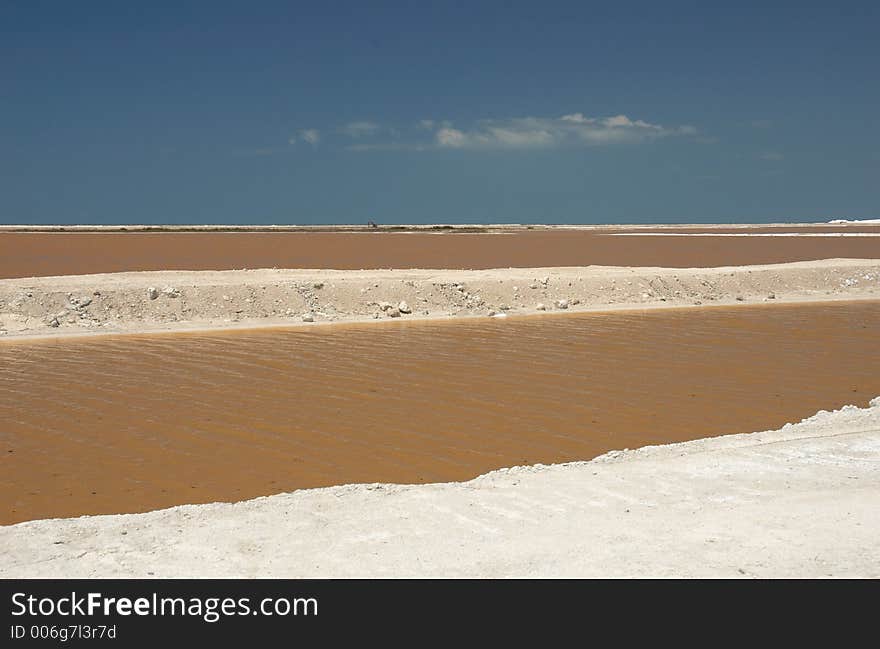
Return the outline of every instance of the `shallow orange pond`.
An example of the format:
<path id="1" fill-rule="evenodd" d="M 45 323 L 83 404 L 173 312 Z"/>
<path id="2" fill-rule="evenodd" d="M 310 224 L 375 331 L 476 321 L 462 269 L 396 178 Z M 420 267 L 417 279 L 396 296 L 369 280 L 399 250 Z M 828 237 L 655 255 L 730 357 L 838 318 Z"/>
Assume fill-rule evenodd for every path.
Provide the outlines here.
<path id="1" fill-rule="evenodd" d="M 403 322 L 284 330 L 94 338 L 0 343 L 0 523 L 86 514 L 144 511 L 177 504 L 243 499 L 301 488 L 358 482 L 416 483 L 467 479 L 498 467 L 588 459 L 609 450 L 766 429 L 849 403 L 864 405 L 880 392 L 880 302 L 819 305 L 720 308 L 532 317 L 435 323 Z"/>
<path id="2" fill-rule="evenodd" d="M 505 233 L 347 232 L 0 232 L 0 278 L 47 276 L 145 270 L 219 270 L 249 268 L 331 268 L 336 269 L 403 268 L 433 268 L 456 269 L 607 265 L 618 266 L 711 267 L 788 262 L 835 258 L 880 258 L 880 240 L 875 236 L 785 236 L 712 236 L 733 233 L 880 233 L 879 225 L 794 226 L 752 227 L 747 230 L 725 228 L 701 229 L 696 227 L 661 230 L 648 226 L 638 230 L 626 230 L 629 236 L 610 236 L 621 231 L 611 227 L 599 229 L 519 230 Z M 677 236 L 648 236 L 659 231 Z M 707 236 L 680 236 L 701 233 Z"/>

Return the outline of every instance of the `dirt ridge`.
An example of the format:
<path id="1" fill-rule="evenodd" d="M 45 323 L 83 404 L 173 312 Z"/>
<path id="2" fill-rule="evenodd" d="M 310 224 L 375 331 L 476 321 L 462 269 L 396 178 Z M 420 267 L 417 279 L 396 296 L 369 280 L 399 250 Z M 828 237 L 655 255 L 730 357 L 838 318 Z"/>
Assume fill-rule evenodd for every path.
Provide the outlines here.
<path id="1" fill-rule="evenodd" d="M 272 326 L 314 326 L 333 323 L 487 317 L 608 310 L 721 305 L 773 304 L 809 301 L 880 299 L 880 260 L 833 259 L 824 261 L 704 269 L 591 267 L 471 270 L 376 270 L 354 271 L 312 270 L 156 271 L 0 280 L 0 341 L 34 337 L 267 327 Z"/>

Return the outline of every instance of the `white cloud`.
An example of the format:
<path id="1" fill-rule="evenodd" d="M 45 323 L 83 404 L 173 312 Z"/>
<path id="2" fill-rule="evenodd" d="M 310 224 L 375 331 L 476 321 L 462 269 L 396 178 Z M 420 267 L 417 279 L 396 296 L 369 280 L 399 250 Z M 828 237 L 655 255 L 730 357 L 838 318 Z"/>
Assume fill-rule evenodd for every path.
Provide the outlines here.
<path id="1" fill-rule="evenodd" d="M 626 116 L 621 114 L 619 115 L 607 118 L 602 121 L 604 125 L 610 128 L 619 127 L 630 127 L 636 124 Z M 643 121 L 642 124 L 646 124 Z"/>
<path id="2" fill-rule="evenodd" d="M 572 113 L 556 118 L 541 118 L 535 117 L 483 120 L 470 129 L 464 130 L 446 126 L 435 133 L 435 145 L 444 148 L 500 148 L 504 149 L 543 148 L 570 146 L 588 146 L 641 141 L 666 137 L 697 135 L 697 129 L 692 126 L 667 127 L 640 120 L 634 120 L 622 114 L 604 118 L 588 117 L 581 113 Z"/>
<path id="3" fill-rule="evenodd" d="M 293 145 L 300 141 L 307 143 L 313 146 L 317 146 L 320 141 L 320 132 L 316 129 L 302 129 L 297 132 L 297 135 L 289 138 L 289 144 Z"/>
<path id="4" fill-rule="evenodd" d="M 562 120 L 561 121 L 574 123 L 579 124 L 587 123 L 591 123 L 595 122 L 595 119 L 586 117 L 581 113 L 572 113 L 574 114 L 565 115 L 558 119 Z"/>
<path id="5" fill-rule="evenodd" d="M 488 144 L 496 143 L 502 147 L 519 148 L 542 147 L 551 146 L 560 142 L 560 132 L 540 120 L 527 118 L 520 120 L 511 120 L 510 122 L 490 123 L 484 128 Z"/>
<path id="6" fill-rule="evenodd" d="M 380 128 L 379 124 L 369 121 L 355 121 L 344 125 L 338 130 L 353 138 L 358 138 L 375 134 Z"/>
<path id="7" fill-rule="evenodd" d="M 435 138 L 438 145 L 444 147 L 460 148 L 466 146 L 469 138 L 461 131 L 451 128 L 441 128 L 436 134 Z"/>
<path id="8" fill-rule="evenodd" d="M 428 145 L 410 142 L 379 142 L 375 143 L 358 143 L 345 146 L 345 150 L 362 152 L 369 151 L 423 151 L 432 148 L 437 148 L 433 145 Z"/>
<path id="9" fill-rule="evenodd" d="M 301 138 L 306 142 L 314 146 L 318 144 L 320 140 L 320 132 L 316 129 L 305 129 L 300 132 Z"/>

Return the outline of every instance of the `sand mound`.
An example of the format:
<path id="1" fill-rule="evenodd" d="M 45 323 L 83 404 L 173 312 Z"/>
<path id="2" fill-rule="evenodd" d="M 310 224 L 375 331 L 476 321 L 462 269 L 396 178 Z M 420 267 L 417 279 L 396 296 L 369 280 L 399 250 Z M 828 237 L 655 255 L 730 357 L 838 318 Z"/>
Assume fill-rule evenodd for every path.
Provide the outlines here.
<path id="1" fill-rule="evenodd" d="M 600 267 L 463 270 L 394 270 L 348 271 L 318 270 L 185 271 L 142 272 L 0 280 L 0 339 L 27 336 L 54 336 L 276 326 L 315 326 L 323 323 L 470 317 L 618 309 L 819 301 L 838 299 L 880 299 L 880 260 L 839 260 L 702 269 Z"/>

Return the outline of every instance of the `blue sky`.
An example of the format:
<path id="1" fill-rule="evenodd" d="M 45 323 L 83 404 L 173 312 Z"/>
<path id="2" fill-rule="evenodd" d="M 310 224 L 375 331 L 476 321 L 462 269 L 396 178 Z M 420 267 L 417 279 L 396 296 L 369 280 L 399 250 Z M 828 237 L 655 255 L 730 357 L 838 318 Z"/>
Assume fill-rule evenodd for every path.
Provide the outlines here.
<path id="1" fill-rule="evenodd" d="M 515 222 L 548 223 L 783 221 L 880 217 L 880 11 L 877 3 L 541 2 L 161 2 L 140 3 L 10 1 L 0 5 L 0 223 L 346 223 Z"/>

